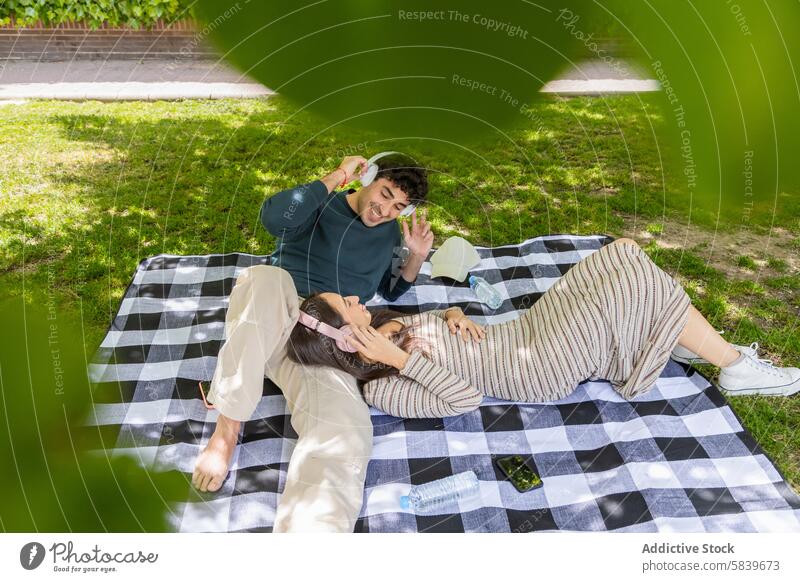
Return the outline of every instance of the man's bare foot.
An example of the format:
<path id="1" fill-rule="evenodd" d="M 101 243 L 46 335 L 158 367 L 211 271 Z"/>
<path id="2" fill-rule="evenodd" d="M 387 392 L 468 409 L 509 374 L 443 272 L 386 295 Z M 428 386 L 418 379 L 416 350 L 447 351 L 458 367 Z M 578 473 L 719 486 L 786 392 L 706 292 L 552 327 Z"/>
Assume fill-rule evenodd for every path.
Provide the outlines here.
<path id="1" fill-rule="evenodd" d="M 221 486 L 228 472 L 232 456 L 237 444 L 241 422 L 224 416 L 220 414 L 217 421 L 215 429 L 207 445 L 198 456 L 192 478 L 192 485 L 202 492 L 211 491 L 217 491 Z"/>

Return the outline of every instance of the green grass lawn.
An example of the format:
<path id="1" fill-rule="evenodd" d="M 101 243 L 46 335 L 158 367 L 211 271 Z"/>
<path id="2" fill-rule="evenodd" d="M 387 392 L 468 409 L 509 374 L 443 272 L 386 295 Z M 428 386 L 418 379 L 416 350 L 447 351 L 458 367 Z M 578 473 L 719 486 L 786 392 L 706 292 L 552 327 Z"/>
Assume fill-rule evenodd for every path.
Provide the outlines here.
<path id="1" fill-rule="evenodd" d="M 699 309 L 735 343 L 757 341 L 777 363 L 800 364 L 798 324 L 800 275 L 792 258 L 800 247 L 799 198 L 780 195 L 781 213 L 773 217 L 771 198 L 754 207 L 750 229 L 764 236 L 779 227 L 785 240 L 779 256 L 764 248 L 741 247 L 729 265 L 739 276 L 706 261 L 703 245 L 669 248 L 662 245 L 664 225 L 690 222 L 712 231 L 734 233 L 741 226 L 731 221 L 719 224 L 715 212 L 698 209 L 681 193 L 681 177 L 662 171 L 665 154 L 653 135 L 663 121 L 649 95 L 545 101 L 533 107 L 536 122 L 479 145 L 442 147 L 435 144 L 379 139 L 367 132 L 335 127 L 296 110 L 282 99 L 134 103 L 42 102 L 2 106 L 0 124 L 0 273 L 0 296 L 24 295 L 28 302 L 54 302 L 61 311 L 79 314 L 89 353 L 99 344 L 140 259 L 161 253 L 196 254 L 240 251 L 266 255 L 275 243 L 257 220 L 263 198 L 288 186 L 312 180 L 334 169 L 344 154 L 369 154 L 390 149 L 405 150 L 432 167 L 430 217 L 439 242 L 457 233 L 480 245 L 501 245 L 548 233 L 632 235 L 629 217 L 635 217 L 650 238 L 645 250 L 684 284 Z M 732 406 L 796 489 L 800 490 L 800 398 L 741 397 Z"/>

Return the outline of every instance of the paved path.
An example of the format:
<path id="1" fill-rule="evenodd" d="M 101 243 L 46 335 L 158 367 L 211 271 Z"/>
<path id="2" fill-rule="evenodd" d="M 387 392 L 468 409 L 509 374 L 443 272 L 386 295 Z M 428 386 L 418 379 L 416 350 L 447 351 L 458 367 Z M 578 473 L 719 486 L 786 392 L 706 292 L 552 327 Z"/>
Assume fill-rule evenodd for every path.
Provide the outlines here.
<path id="1" fill-rule="evenodd" d="M 165 100 L 207 98 L 248 98 L 272 95 L 273 91 L 217 61 L 88 61 L 60 62 L 0 61 L 0 100 L 51 99 L 74 100 Z M 590 61 L 565 71 L 557 79 L 545 85 L 541 92 L 567 95 L 629 93 L 660 90 L 658 82 L 631 71 L 628 65 L 623 72 L 600 61 Z"/>

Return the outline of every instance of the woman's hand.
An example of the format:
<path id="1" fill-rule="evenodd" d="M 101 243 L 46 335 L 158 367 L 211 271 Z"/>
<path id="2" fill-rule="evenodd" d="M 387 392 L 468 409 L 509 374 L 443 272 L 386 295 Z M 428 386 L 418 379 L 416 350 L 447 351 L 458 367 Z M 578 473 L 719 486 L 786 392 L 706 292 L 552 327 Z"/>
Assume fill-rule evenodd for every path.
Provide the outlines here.
<path id="1" fill-rule="evenodd" d="M 363 327 L 351 326 L 353 332 L 353 336 L 346 336 L 346 340 L 357 349 L 359 354 L 372 361 L 376 361 L 396 368 L 402 370 L 410 355 L 399 347 L 391 340 L 370 326 Z"/>
<path id="2" fill-rule="evenodd" d="M 481 341 L 485 336 L 485 332 L 484 328 L 468 318 L 458 306 L 445 311 L 445 316 L 446 322 L 452 334 L 455 334 L 461 330 L 462 340 L 466 342 L 471 339 L 477 342 Z"/>

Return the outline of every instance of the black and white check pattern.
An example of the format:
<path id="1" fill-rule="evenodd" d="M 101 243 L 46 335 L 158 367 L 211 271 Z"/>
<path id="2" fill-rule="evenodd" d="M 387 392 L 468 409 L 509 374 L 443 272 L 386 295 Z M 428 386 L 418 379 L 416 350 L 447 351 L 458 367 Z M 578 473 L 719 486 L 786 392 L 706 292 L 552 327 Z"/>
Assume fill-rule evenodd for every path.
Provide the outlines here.
<path id="1" fill-rule="evenodd" d="M 747 532 L 800 531 L 800 499 L 722 397 L 701 373 L 671 360 L 651 392 L 627 402 L 606 381 L 585 381 L 568 398 L 541 404 L 514 403 L 486 397 L 478 411 L 443 419 L 399 419 L 371 409 L 375 440 L 356 532 L 526 532 L 530 531 Z M 212 432 L 217 412 L 205 410 L 196 381 L 210 381 L 222 341 L 228 296 L 240 270 L 267 261 L 267 257 L 233 253 L 204 256 L 161 255 L 142 260 L 90 369 L 97 393 L 92 423 L 116 438 L 115 454 L 133 455 L 145 466 L 191 474 L 196 457 Z M 265 379 L 263 397 L 234 455 L 231 474 L 218 492 L 196 495 L 191 502 L 175 503 L 169 518 L 176 531 L 270 531 L 296 437 L 291 425 L 285 399 L 275 385 Z M 505 247 L 477 248 L 482 262 L 472 270 L 500 288 L 506 301 L 495 313 L 475 301 L 467 283 L 429 279 L 431 263 L 426 262 L 414 287 L 391 306 L 405 313 L 457 305 L 480 323 L 491 324 L 512 319 L 538 299 L 571 266 L 613 239 L 603 236 L 548 235 Z M 472 469 L 481 481 L 481 501 L 455 505 L 444 515 L 418 517 L 399 508 L 399 499 L 411 486 Z M 544 487 L 520 494 L 494 464 L 495 457 L 520 453 L 543 479 Z M 377 297 L 368 306 L 385 304 Z"/>

